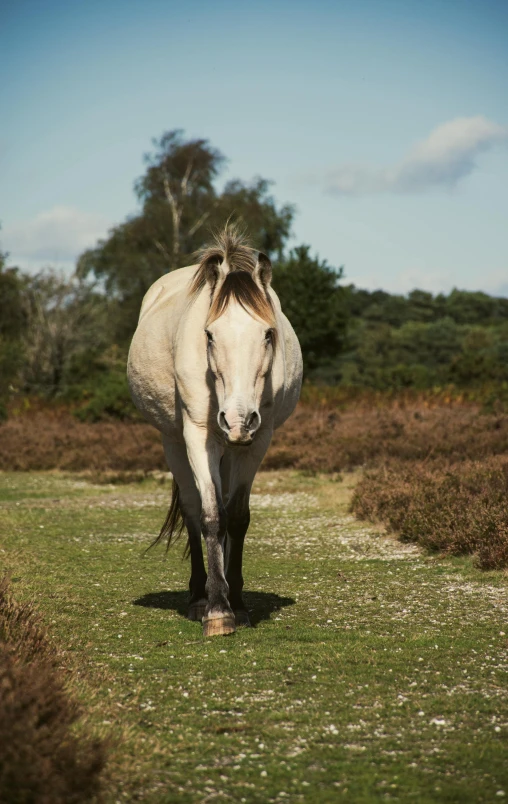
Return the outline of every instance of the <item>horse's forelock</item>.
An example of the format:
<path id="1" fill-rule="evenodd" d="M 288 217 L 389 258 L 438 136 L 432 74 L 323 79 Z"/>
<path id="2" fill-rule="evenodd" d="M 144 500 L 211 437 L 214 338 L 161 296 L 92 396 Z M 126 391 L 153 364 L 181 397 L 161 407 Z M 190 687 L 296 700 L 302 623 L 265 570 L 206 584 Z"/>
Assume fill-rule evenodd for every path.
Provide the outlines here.
<path id="1" fill-rule="evenodd" d="M 233 224 L 227 224 L 225 228 L 216 234 L 212 245 L 199 252 L 199 266 L 193 279 L 190 289 L 190 294 L 195 296 L 208 282 L 214 290 L 218 278 L 220 266 L 224 263 L 229 273 L 240 271 L 253 274 L 256 266 L 255 253 L 238 226 Z"/>
<path id="2" fill-rule="evenodd" d="M 272 327 L 275 327 L 275 312 L 271 299 L 265 290 L 260 288 L 254 279 L 251 273 L 243 270 L 229 272 L 212 300 L 207 320 L 208 325 L 219 318 L 225 311 L 232 300 L 236 301 L 248 312 L 255 315 Z"/>

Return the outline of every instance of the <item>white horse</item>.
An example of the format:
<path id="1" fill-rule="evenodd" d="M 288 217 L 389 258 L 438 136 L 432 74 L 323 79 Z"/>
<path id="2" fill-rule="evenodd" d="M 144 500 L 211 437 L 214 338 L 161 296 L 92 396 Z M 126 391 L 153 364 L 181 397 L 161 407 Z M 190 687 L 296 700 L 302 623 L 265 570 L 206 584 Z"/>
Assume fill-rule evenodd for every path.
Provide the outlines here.
<path id="1" fill-rule="evenodd" d="M 128 378 L 133 400 L 146 419 L 161 431 L 166 460 L 173 477 L 173 495 L 168 515 L 157 541 L 167 535 L 168 542 L 186 526 L 191 563 L 189 620 L 203 620 L 204 636 L 233 633 L 237 625 L 250 623 L 242 598 L 242 551 L 250 519 L 249 500 L 253 480 L 274 433 L 293 412 L 299 397 L 302 378 L 302 358 L 298 340 L 271 286 L 272 267 L 268 258 L 247 246 L 235 227 L 228 226 L 202 254 L 200 263 L 165 274 L 153 284 L 143 300 L 138 326 L 131 345 L 128 362 Z M 207 546 L 208 577 L 204 565 L 201 534 Z"/>

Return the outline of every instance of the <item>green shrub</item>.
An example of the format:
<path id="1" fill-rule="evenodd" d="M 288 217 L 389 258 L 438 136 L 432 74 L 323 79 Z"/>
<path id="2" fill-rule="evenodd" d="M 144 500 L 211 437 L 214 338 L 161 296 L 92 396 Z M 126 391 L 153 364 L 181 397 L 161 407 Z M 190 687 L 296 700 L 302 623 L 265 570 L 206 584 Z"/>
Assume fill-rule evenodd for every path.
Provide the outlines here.
<path id="1" fill-rule="evenodd" d="M 113 370 L 107 373 L 96 376 L 95 384 L 87 383 L 87 389 L 82 392 L 87 401 L 74 411 L 74 415 L 81 421 L 95 422 L 106 418 L 129 419 L 140 418 L 132 402 L 126 376 L 124 371 Z"/>

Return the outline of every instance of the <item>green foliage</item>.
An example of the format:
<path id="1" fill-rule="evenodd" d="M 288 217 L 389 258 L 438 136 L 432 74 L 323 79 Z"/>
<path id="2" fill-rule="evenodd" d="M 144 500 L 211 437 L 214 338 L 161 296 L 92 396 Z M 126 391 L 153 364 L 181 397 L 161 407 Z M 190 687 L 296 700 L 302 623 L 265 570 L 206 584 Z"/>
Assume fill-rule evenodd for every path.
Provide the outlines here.
<path id="1" fill-rule="evenodd" d="M 360 289 L 351 284 L 348 288 L 350 295 L 350 308 L 352 317 L 372 323 L 384 323 L 398 328 L 409 321 L 426 323 L 435 322 L 443 318 L 449 318 L 457 324 L 479 325 L 486 326 L 501 324 L 508 321 L 508 299 L 493 297 L 481 292 L 462 291 L 455 289 L 447 296 L 440 294 L 435 296 L 428 292 L 415 289 L 406 296 L 394 295 L 382 290 L 371 291 Z"/>
<path id="2" fill-rule="evenodd" d="M 24 280 L 17 268 L 6 268 L 6 259 L 7 255 L 0 253 L 0 337 L 11 340 L 15 340 L 21 337 L 25 323 L 25 312 L 23 306 L 23 292 Z"/>
<path id="3" fill-rule="evenodd" d="M 6 402 L 13 383 L 22 365 L 24 353 L 21 342 L 18 340 L 6 338 L 0 335 L 0 421 L 5 420 L 7 416 L 7 411 Z"/>
<path id="4" fill-rule="evenodd" d="M 125 355 L 120 355 L 115 348 L 93 361 L 91 370 L 84 362 L 81 366 L 76 365 L 74 375 L 77 383 L 68 389 L 65 399 L 77 403 L 74 415 L 81 421 L 93 422 L 112 417 L 119 419 L 135 419 L 139 417 L 131 399 L 125 368 Z"/>
<path id="5" fill-rule="evenodd" d="M 345 340 L 348 315 L 345 292 L 339 284 L 342 274 L 342 269 L 334 269 L 316 257 L 311 257 L 309 246 L 302 245 L 291 252 L 287 258 L 276 264 L 273 276 L 273 285 L 281 300 L 282 308 L 296 331 L 301 345 L 306 376 L 317 376 L 326 377 L 331 366 L 343 349 Z"/>
<path id="6" fill-rule="evenodd" d="M 24 281 L 17 268 L 6 268 L 7 254 L 0 252 L 0 421 L 5 420 L 7 413 L 6 403 L 11 387 L 19 372 L 24 356 L 24 350 L 22 340 L 23 329 L 25 324 L 25 313 L 23 303 L 23 295 Z"/>
<path id="7" fill-rule="evenodd" d="M 391 295 L 383 291 L 368 292 L 351 286 L 347 288 L 352 316 L 349 334 L 350 352 L 338 359 L 341 384 L 383 390 L 411 388 L 420 389 L 452 385 L 462 388 L 475 387 L 495 383 L 508 382 L 508 299 L 490 297 L 485 294 L 454 290 L 447 296 L 437 296 L 418 290 L 411 292 L 407 297 Z"/>
<path id="8" fill-rule="evenodd" d="M 81 373 L 85 374 L 93 368 L 93 360 L 109 346 L 112 336 L 108 313 L 110 305 L 106 296 L 97 292 L 92 285 L 74 278 L 69 279 L 54 272 L 46 271 L 25 279 L 24 301 L 27 323 L 23 336 L 25 359 L 20 378 L 20 386 L 25 393 L 38 394 L 53 398 L 64 395 L 77 379 L 73 376 L 77 366 L 81 366 Z"/>

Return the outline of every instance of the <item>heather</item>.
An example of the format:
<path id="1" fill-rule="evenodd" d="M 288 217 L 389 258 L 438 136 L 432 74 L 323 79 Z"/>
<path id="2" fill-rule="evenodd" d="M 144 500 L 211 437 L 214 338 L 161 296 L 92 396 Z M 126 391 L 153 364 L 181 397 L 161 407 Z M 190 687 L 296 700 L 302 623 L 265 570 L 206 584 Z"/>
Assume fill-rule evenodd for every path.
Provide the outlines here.
<path id="1" fill-rule="evenodd" d="M 5 577 L 0 583 L 0 800 L 9 804 L 80 804 L 97 798 L 101 790 L 101 777 L 106 758 L 104 743 L 90 736 L 85 729 L 75 730 L 82 712 L 75 698 L 69 691 L 69 679 L 60 654 L 48 635 L 40 616 L 29 602 L 19 603 L 14 599 Z"/>
<path id="2" fill-rule="evenodd" d="M 382 522 L 403 541 L 418 543 L 431 552 L 440 552 L 446 555 L 474 554 L 477 567 L 487 570 L 508 567 L 508 459 L 505 455 L 478 461 L 466 461 L 454 464 L 436 461 L 426 463 L 394 461 L 366 472 L 356 488 L 352 502 L 352 510 L 358 518 Z"/>

